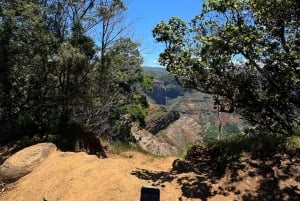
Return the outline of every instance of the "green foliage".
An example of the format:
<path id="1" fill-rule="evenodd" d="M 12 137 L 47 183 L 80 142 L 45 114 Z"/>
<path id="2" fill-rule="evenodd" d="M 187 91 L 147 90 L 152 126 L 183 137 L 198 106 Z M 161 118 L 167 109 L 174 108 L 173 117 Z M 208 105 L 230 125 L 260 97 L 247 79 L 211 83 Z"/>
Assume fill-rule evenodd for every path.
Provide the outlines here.
<path id="1" fill-rule="evenodd" d="M 148 108 L 144 106 L 141 105 L 131 104 L 120 108 L 120 109 L 122 113 L 130 115 L 133 121 L 137 121 L 144 125 L 144 120 L 148 112 Z"/>
<path id="2" fill-rule="evenodd" d="M 239 131 L 237 123 L 229 123 L 224 126 L 224 131 L 230 134 L 238 133 Z"/>
<path id="3" fill-rule="evenodd" d="M 104 22 L 111 20 L 119 11 L 124 10 L 127 8 L 121 0 L 111 0 L 111 1 L 104 3 L 102 4 L 104 5 L 99 6 L 97 10 L 98 10 L 98 14 L 102 17 Z"/>
<path id="4" fill-rule="evenodd" d="M 121 38 L 115 42 L 113 46 L 107 50 L 105 57 L 105 71 L 102 71 L 101 78 L 101 83 L 98 95 L 100 101 L 103 106 L 107 106 L 107 113 L 105 114 L 112 127 L 109 131 L 105 131 L 106 137 L 115 140 L 133 140 L 130 129 L 132 122 L 138 122 L 142 125 L 144 125 L 144 119 L 148 111 L 148 104 L 145 95 L 143 95 L 145 90 L 149 90 L 151 87 L 151 78 L 144 75 L 141 67 L 142 59 L 138 49 L 139 45 L 128 38 Z"/>
<path id="5" fill-rule="evenodd" d="M 131 135 L 131 123 L 134 122 L 138 122 L 141 126 L 145 126 L 145 122 L 144 120 L 148 112 L 148 104 L 145 96 L 140 94 L 137 94 L 132 101 L 130 98 L 126 104 L 118 105 L 114 108 L 114 112 L 110 118 L 110 120 L 113 124 L 113 132 L 110 137 L 115 140 L 118 140 L 130 142 L 135 141 Z"/>
<path id="6" fill-rule="evenodd" d="M 84 96 L 86 89 L 88 79 L 86 76 L 89 69 L 88 61 L 89 59 L 87 53 L 69 43 L 69 37 L 60 38 L 52 26 L 52 15 L 57 14 L 53 7 L 49 10 L 45 8 L 37 2 L 20 1 L 1 4 L 3 13 L 1 17 L 1 36 L 1 62 L 2 70 L 7 76 L 0 80 L 0 86 L 3 90 L 0 102 L 3 112 L 1 115 L 0 120 L 4 122 L 8 122 L 17 127 L 27 124 L 34 125 L 36 129 L 51 132 L 56 131 L 61 124 L 69 119 L 73 109 L 76 105 L 74 100 L 78 100 L 80 96 Z M 93 49 L 93 43 L 86 43 L 91 46 L 90 49 Z M 62 29 L 65 27 L 58 27 Z"/>
<path id="7" fill-rule="evenodd" d="M 207 122 L 204 126 L 204 131 L 207 139 L 218 139 L 221 134 L 223 137 L 223 133 L 220 133 L 218 128 L 215 125 L 213 121 L 211 121 Z"/>
<path id="8" fill-rule="evenodd" d="M 17 4 L 4 4 L 2 8 L 3 12 L 1 23 L 1 59 L 1 69 L 6 77 L 0 79 L 2 91 L 1 98 L 1 107 L 3 111 L 0 118 L 3 121 L 7 121 L 18 124 L 17 119 L 21 119 L 28 118 L 28 121 L 38 124 L 42 124 L 47 122 L 47 118 L 44 118 L 44 114 L 49 112 L 49 119 L 53 118 L 50 106 L 44 105 L 48 90 L 52 87 L 50 82 L 48 81 L 46 73 L 49 71 L 48 57 L 53 53 L 52 45 L 56 43 L 56 41 L 52 34 L 45 28 L 42 19 L 42 14 L 39 5 L 29 2 L 21 1 Z"/>
<path id="9" fill-rule="evenodd" d="M 291 136 L 287 138 L 286 143 L 288 148 L 292 149 L 296 149 L 298 148 L 299 150 L 300 146 L 300 137 L 299 135 L 297 136 Z"/>
<path id="10" fill-rule="evenodd" d="M 90 59 L 93 59 L 96 53 L 94 41 L 89 37 L 82 34 L 84 31 L 82 25 L 80 21 L 78 21 L 74 23 L 72 29 L 73 31 L 72 36 L 70 42 L 73 46 L 79 49 L 80 53 L 86 56 Z"/>
<path id="11" fill-rule="evenodd" d="M 0 140 L 29 135 L 29 139 L 36 134 L 38 140 L 43 140 L 47 133 L 54 133 L 57 143 L 69 145 L 77 133 L 68 127 L 71 121 L 76 124 L 88 126 L 94 124 L 91 128 L 105 127 L 105 130 L 92 130 L 101 134 L 105 133 L 113 139 L 130 139 L 130 126 L 132 121 L 138 121 L 142 123 L 148 109 L 147 101 L 143 93 L 151 88 L 151 78 L 143 75 L 141 67 L 142 59 L 138 49 L 139 45 L 128 38 L 120 38 L 119 34 L 125 29 L 119 25 L 122 12 L 127 8 L 121 0 L 104 1 L 66 1 L 62 0 L 54 1 L 5 1 L 0 4 L 0 135 Z M 104 28 L 96 33 L 100 35 L 101 44 L 100 51 L 95 48 L 95 41 L 86 33 L 101 22 Z M 73 127 L 81 131 L 78 127 L 72 124 Z"/>
<path id="12" fill-rule="evenodd" d="M 299 123 L 299 86 L 300 82 L 299 71 L 299 31 L 299 2 L 291 0 L 275 2 L 251 0 L 237 1 L 228 1 L 210 0 L 203 3 L 203 11 L 188 24 L 177 18 L 171 18 L 168 23 L 160 22 L 153 30 L 153 35 L 158 42 L 166 43 L 165 51 L 160 54 L 160 63 L 166 66 L 168 71 L 173 74 L 179 83 L 186 88 L 193 88 L 205 93 L 215 94 L 215 103 L 218 107 L 220 112 L 231 112 L 235 111 L 241 114 L 251 123 L 260 129 L 289 135 L 293 133 L 293 127 Z"/>
<path id="13" fill-rule="evenodd" d="M 144 75 L 143 78 L 142 83 L 142 87 L 146 93 L 150 93 L 152 90 L 153 84 L 152 80 L 153 82 L 153 76 L 148 75 Z"/>
<path id="14" fill-rule="evenodd" d="M 220 131 L 218 125 L 217 126 L 212 118 L 211 119 L 207 121 L 207 122 L 204 126 L 205 142 L 208 142 L 216 140 L 221 140 L 233 138 L 240 135 L 237 124 L 235 123 L 228 123 L 223 126 Z"/>
<path id="15" fill-rule="evenodd" d="M 128 142 L 117 141 L 110 144 L 113 146 L 113 150 L 118 154 L 128 158 L 132 158 L 133 156 L 132 154 L 128 153 L 125 152 L 136 151 L 137 151 L 141 153 L 149 154 L 148 152 L 143 149 L 143 148 L 138 145 L 128 143 Z"/>
<path id="16" fill-rule="evenodd" d="M 281 153 L 287 151 L 292 152 L 297 150 L 300 146 L 299 136 L 292 136 L 288 137 L 282 136 L 275 136 L 266 134 L 264 135 L 240 136 L 236 136 L 232 138 L 224 139 L 219 141 L 215 140 L 208 143 L 207 146 L 218 150 L 225 156 L 233 156 L 238 155 L 244 152 L 248 152 L 253 154 L 253 156 L 257 155 L 258 156 L 268 156 L 276 152 Z"/>

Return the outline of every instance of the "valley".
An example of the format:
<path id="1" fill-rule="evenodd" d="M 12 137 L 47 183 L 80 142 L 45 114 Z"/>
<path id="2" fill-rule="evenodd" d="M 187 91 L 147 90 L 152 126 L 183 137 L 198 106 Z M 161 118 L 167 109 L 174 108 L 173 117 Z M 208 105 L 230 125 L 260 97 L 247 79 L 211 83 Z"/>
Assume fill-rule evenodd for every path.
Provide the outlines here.
<path id="1" fill-rule="evenodd" d="M 152 154 L 163 155 L 183 155 L 191 145 L 203 142 L 217 137 L 218 131 L 219 121 L 216 110 L 213 106 L 213 99 L 212 95 L 205 94 L 194 90 L 187 90 L 178 85 L 175 79 L 171 76 L 162 68 L 157 68 L 145 67 L 144 70 L 146 74 L 153 76 L 153 91 L 148 96 L 150 104 L 150 110 L 148 115 L 146 118 L 146 127 L 143 129 L 139 129 L 136 125 L 132 130 L 141 147 Z M 230 131 L 225 130 L 221 135 L 225 138 L 239 131 L 239 127 L 244 126 L 238 115 L 232 114 L 221 113 L 223 129 L 230 128 L 234 128 Z"/>

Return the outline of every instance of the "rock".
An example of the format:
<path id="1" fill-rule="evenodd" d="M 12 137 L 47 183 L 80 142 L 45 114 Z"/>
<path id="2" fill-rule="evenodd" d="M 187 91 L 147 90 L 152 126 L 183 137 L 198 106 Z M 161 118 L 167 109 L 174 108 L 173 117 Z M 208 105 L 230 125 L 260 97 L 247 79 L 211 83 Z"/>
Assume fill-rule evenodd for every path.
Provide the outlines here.
<path id="1" fill-rule="evenodd" d="M 179 154 L 176 148 L 177 147 L 175 147 L 168 143 L 162 138 L 158 138 L 157 136 L 150 133 L 148 131 L 137 126 L 135 126 L 131 128 L 131 131 L 136 140 L 140 147 L 150 153 L 155 155 L 166 156 L 177 155 Z"/>
<path id="2" fill-rule="evenodd" d="M 167 142 L 176 147 L 176 148 L 180 154 L 185 154 L 187 150 L 192 145 L 190 144 L 195 144 L 203 142 L 203 135 L 201 131 L 202 129 L 198 122 L 195 120 L 186 115 L 181 115 L 179 119 L 172 123 L 165 129 L 161 132 L 157 133 L 156 136 L 161 137 L 167 139 Z"/>
<path id="3" fill-rule="evenodd" d="M 191 144 L 195 144 L 203 142 L 203 136 L 201 132 L 201 127 L 198 122 L 192 119 L 185 115 L 181 115 L 179 119 L 171 123 L 164 129 L 159 131 L 155 134 L 151 133 L 147 130 L 142 128 L 138 125 L 132 126 L 131 131 L 137 142 L 143 149 L 152 154 L 157 155 L 169 156 L 172 155 L 181 155 L 186 153 L 187 149 L 190 149 Z"/>
<path id="4" fill-rule="evenodd" d="M 50 143 L 41 143 L 26 148 L 16 153 L 7 159 L 0 167 L 0 178 L 4 182 L 8 183 L 16 181 L 22 177 L 28 174 L 36 167 L 49 157 L 51 153 L 56 152 L 57 148 L 54 144 Z"/>
<path id="5" fill-rule="evenodd" d="M 145 129 L 151 133 L 154 134 L 158 133 L 159 131 L 164 129 L 168 127 L 168 125 L 177 120 L 181 117 L 180 116 L 179 112 L 172 110 L 168 111 L 167 109 L 163 107 L 159 107 L 154 110 L 151 110 L 145 120 L 146 125 Z"/>

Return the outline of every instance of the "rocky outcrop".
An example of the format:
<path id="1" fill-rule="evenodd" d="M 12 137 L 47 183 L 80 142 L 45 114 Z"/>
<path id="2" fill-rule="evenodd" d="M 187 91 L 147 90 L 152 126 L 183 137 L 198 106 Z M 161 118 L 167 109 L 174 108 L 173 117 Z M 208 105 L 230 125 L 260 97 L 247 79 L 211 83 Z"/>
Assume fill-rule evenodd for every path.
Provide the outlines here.
<path id="1" fill-rule="evenodd" d="M 145 129 L 141 129 L 137 126 L 133 126 L 135 127 L 132 127 L 131 131 L 134 137 L 136 138 L 137 142 L 142 149 L 152 154 L 157 155 L 166 156 L 177 155 L 180 153 L 179 152 L 176 147 L 172 145 L 165 140 L 160 138 L 157 136 L 150 133 L 146 130 Z"/>
<path id="2" fill-rule="evenodd" d="M 159 138 L 166 139 L 167 142 L 172 145 L 176 147 L 176 149 L 179 154 L 184 153 L 191 144 L 195 144 L 201 142 L 203 142 L 203 138 L 202 129 L 198 122 L 186 115 L 181 115 L 181 117 L 177 120 L 169 125 L 167 128 L 156 134 Z"/>
<path id="3" fill-rule="evenodd" d="M 165 129 L 168 125 L 178 119 L 179 119 L 180 115 L 179 112 L 172 110 L 168 111 L 166 108 L 162 107 L 158 107 L 156 108 L 151 110 L 145 120 L 146 125 L 145 129 L 150 132 L 150 133 L 155 134 L 161 130 Z"/>
<path id="4" fill-rule="evenodd" d="M 133 125 L 131 131 L 137 142 L 143 149 L 153 154 L 158 155 L 180 155 L 186 152 L 187 148 L 192 144 L 203 141 L 202 129 L 200 125 L 197 121 L 185 114 L 181 114 L 175 110 L 169 110 L 164 107 L 149 102 L 149 112 L 145 120 L 146 126 L 142 128 L 137 125 Z"/>
<path id="5" fill-rule="evenodd" d="M 132 132 L 138 143 L 143 149 L 153 154 L 158 155 L 180 155 L 184 154 L 190 145 L 199 142 L 203 142 L 201 131 L 201 126 L 193 119 L 185 115 L 181 115 L 179 119 L 175 121 L 170 124 L 164 129 L 160 131 L 154 135 L 150 133 L 145 129 L 141 129 L 137 126 L 132 127 Z"/>
<path id="6" fill-rule="evenodd" d="M 57 148 L 54 144 L 50 143 L 41 143 L 26 148 L 16 153 L 6 160 L 0 167 L 0 179 L 5 182 L 7 183 L 16 181 L 22 177 L 30 173 L 35 167 L 39 165 L 49 157 L 51 153 L 56 152 Z"/>

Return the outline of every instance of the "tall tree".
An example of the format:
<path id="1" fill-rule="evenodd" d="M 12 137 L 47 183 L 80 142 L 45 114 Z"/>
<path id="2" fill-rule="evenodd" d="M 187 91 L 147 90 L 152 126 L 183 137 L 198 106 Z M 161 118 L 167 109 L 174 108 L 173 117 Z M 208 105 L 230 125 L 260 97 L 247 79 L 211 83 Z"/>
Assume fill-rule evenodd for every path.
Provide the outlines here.
<path id="1" fill-rule="evenodd" d="M 299 124 L 300 89 L 299 46 L 300 36 L 299 31 L 300 25 L 299 2 L 291 0 L 284 1 L 236 0 L 221 1 L 215 0 L 203 2 L 203 11 L 188 24 L 177 18 L 171 18 L 168 23 L 160 22 L 153 30 L 153 34 L 158 42 L 164 42 L 166 46 L 165 50 L 160 56 L 160 61 L 177 79 L 179 83 L 186 87 L 196 89 L 203 92 L 213 94 L 215 98 L 215 103 L 218 107 L 220 112 L 231 112 L 236 111 L 243 115 L 247 120 L 261 128 L 277 133 L 292 134 L 295 126 Z"/>
<path id="2" fill-rule="evenodd" d="M 6 75 L 4 81 L 4 103 L 9 101 L 8 105 L 4 105 L 4 111 L 6 107 L 6 115 L 9 115 L 11 119 L 5 119 L 10 121 L 18 119 L 21 114 L 27 114 L 31 118 L 40 112 L 34 112 L 31 107 L 35 98 L 42 98 L 44 93 L 47 91 L 46 87 L 41 87 L 39 83 L 45 81 L 43 74 L 39 74 L 36 72 L 47 72 L 48 64 L 48 56 L 51 55 L 53 50 L 50 45 L 56 41 L 52 34 L 45 30 L 39 5 L 33 2 L 23 1 L 12 1 L 1 5 L 1 29 L 1 58 L 3 58 L 1 65 Z"/>
<path id="3" fill-rule="evenodd" d="M 104 127 L 100 131 L 107 131 L 111 138 L 125 139 L 130 138 L 130 122 L 135 121 L 142 122 L 147 110 L 147 103 L 145 97 L 142 93 L 142 83 L 147 83 L 140 66 L 142 61 L 139 53 L 137 44 L 128 39 L 120 38 L 126 27 L 122 25 L 122 14 L 126 8 L 121 0 L 71 0 L 57 0 L 53 1 L 45 0 L 25 0 L 15 1 L 2 1 L 0 5 L 0 116 L 0 142 L 5 129 L 5 134 L 16 132 L 8 127 L 22 128 L 15 133 L 26 134 L 24 127 L 29 127 L 35 133 L 56 132 L 70 120 L 77 120 L 91 126 L 95 131 L 99 131 L 99 125 Z M 91 30 L 95 30 L 100 27 L 99 31 L 101 47 L 100 52 L 96 52 L 94 40 L 89 36 Z"/>
<path id="4" fill-rule="evenodd" d="M 98 8 L 98 12 L 99 16 L 102 20 L 100 24 L 101 29 L 100 30 L 100 37 L 99 35 L 101 45 L 100 46 L 100 61 L 99 65 L 100 81 L 101 82 L 106 78 L 104 77 L 107 64 L 106 65 L 105 56 L 106 52 L 110 47 L 118 38 L 122 36 L 123 32 L 126 30 L 126 26 L 122 23 L 124 23 L 124 16 L 123 16 L 125 9 L 126 11 L 126 7 L 124 4 L 121 0 L 106 0 L 104 4 Z"/>
<path id="5" fill-rule="evenodd" d="M 142 62 L 142 58 L 139 51 L 139 45 L 128 38 L 122 38 L 117 41 L 107 53 L 107 60 L 108 58 L 110 77 L 111 81 L 109 85 L 109 90 L 114 94 L 113 99 L 114 104 L 111 108 L 110 121 L 113 125 L 113 129 L 111 135 L 113 138 L 129 140 L 132 138 L 130 127 L 132 122 L 138 122 L 143 125 L 145 116 L 147 115 L 148 106 L 145 95 L 143 93 L 143 82 L 144 78 L 143 71 L 141 67 Z"/>
<path id="6" fill-rule="evenodd" d="M 44 6 L 50 1 L 36 1 L 7 1 L 1 5 L 1 11 L 0 38 L 1 46 L 0 50 L 1 56 L 1 72 L 3 72 L 0 82 L 1 92 L 0 104 L 1 110 L 1 121 L 20 124 L 26 124 L 31 123 L 41 128 L 53 130 L 70 118 L 71 111 L 75 104 L 77 99 L 85 95 L 90 67 L 90 61 L 94 53 L 94 44 L 92 40 L 81 33 L 76 35 L 76 29 L 72 30 L 72 27 L 65 27 L 65 18 L 62 17 L 64 10 L 59 6 L 47 8 Z M 67 30 L 73 31 L 73 35 L 67 34 Z"/>
<path id="7" fill-rule="evenodd" d="M 130 130 L 132 122 L 138 122 L 143 125 L 145 116 L 148 110 L 148 105 L 144 91 L 149 90 L 149 78 L 143 74 L 143 71 L 141 66 L 142 60 L 139 50 L 139 45 L 128 38 L 121 38 L 115 42 L 111 48 L 107 50 L 106 57 L 107 67 L 106 71 L 107 81 L 105 84 L 105 91 L 103 89 L 101 93 L 105 92 L 105 97 L 101 96 L 95 99 L 94 106 L 92 107 L 82 107 L 75 115 L 75 117 L 84 120 L 86 124 L 96 132 L 110 139 L 117 140 L 123 140 L 127 141 L 132 139 L 131 131 Z"/>

